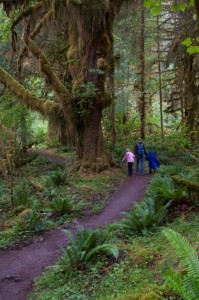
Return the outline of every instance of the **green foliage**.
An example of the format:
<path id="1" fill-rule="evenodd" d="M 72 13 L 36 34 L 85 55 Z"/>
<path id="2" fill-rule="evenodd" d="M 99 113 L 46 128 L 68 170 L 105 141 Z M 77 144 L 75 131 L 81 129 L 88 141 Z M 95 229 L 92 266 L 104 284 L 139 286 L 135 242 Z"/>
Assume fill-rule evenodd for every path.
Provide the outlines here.
<path id="1" fill-rule="evenodd" d="M 179 201 L 183 199 L 187 196 L 187 191 L 186 187 L 176 188 L 175 190 L 172 178 L 168 176 L 162 176 L 164 177 L 159 176 L 155 176 L 151 181 L 147 194 L 148 195 L 155 198 L 157 203 L 158 202 L 160 201 L 164 203 L 165 203 L 171 200 Z"/>
<path id="2" fill-rule="evenodd" d="M 93 103 L 92 98 L 96 97 L 97 92 L 97 88 L 95 86 L 92 82 L 87 82 L 89 83 L 82 83 L 78 84 L 76 88 L 74 90 L 74 96 L 76 97 L 77 101 L 77 106 L 78 108 L 77 113 L 82 117 L 87 115 L 91 112 L 93 105 Z M 96 72 L 101 72 L 101 70 L 97 71 L 97 69 L 96 68 Z"/>
<path id="3" fill-rule="evenodd" d="M 173 272 L 172 277 L 168 278 L 168 283 L 170 283 L 171 287 L 181 294 L 185 300 L 195 300 L 199 299 L 199 261 L 197 253 L 193 247 L 190 244 L 183 236 L 171 229 L 167 229 L 163 231 L 163 232 L 175 250 L 180 259 L 183 266 L 186 272 L 186 274 L 182 276 Z"/>
<path id="4" fill-rule="evenodd" d="M 152 230 L 153 229 L 157 226 L 159 226 L 163 225 L 167 215 L 167 210 L 171 203 L 170 201 L 165 204 L 162 202 L 156 200 L 158 199 L 152 198 L 146 198 L 142 203 L 138 204 L 136 204 L 132 210 L 123 214 L 127 217 L 118 224 L 124 229 L 124 232 L 130 235 L 135 234 L 145 234 L 148 230 Z"/>
<path id="5" fill-rule="evenodd" d="M 78 231 L 76 237 L 73 236 L 70 231 L 65 231 L 71 243 L 67 249 L 63 249 L 64 255 L 60 259 L 60 264 L 66 271 L 69 267 L 73 269 L 80 269 L 83 267 L 88 265 L 96 254 L 101 253 L 109 253 L 117 259 L 119 253 L 118 248 L 110 244 L 105 243 L 107 238 L 107 232 L 97 229 L 93 231 L 89 229 L 84 228 L 83 230 Z"/>
<path id="6" fill-rule="evenodd" d="M 150 230 L 154 229 L 157 226 L 163 225 L 166 219 L 169 206 L 176 201 L 180 201 L 187 197 L 187 189 L 183 187 L 184 188 L 175 188 L 172 179 L 168 176 L 162 177 L 156 174 L 152 179 L 143 202 L 136 204 L 132 210 L 123 214 L 127 217 L 118 224 L 121 226 L 127 234 L 143 234 Z"/>
<path id="7" fill-rule="evenodd" d="M 182 300 L 184 299 L 172 291 L 171 288 L 163 284 L 165 274 L 171 267 L 176 269 L 177 265 L 176 255 L 172 248 L 169 246 L 167 241 L 159 230 L 150 235 L 138 236 L 121 236 L 120 240 L 117 237 L 117 243 L 122 252 L 117 262 L 113 262 L 111 257 L 102 257 L 99 255 L 96 260 L 92 261 L 92 266 L 88 269 L 78 270 L 68 274 L 69 268 L 64 272 L 62 272 L 62 267 L 51 268 L 51 272 L 47 271 L 36 281 L 34 291 L 30 299 L 44 300 L 55 299 L 63 299 L 72 300 L 77 299 L 86 300 L 90 299 L 101 300 L 121 300 L 135 298 L 136 300 L 147 299 L 147 297 L 154 296 L 153 300 L 158 295 L 166 300 Z M 185 219 L 180 218 L 176 219 L 171 225 L 174 230 L 187 233 L 193 243 L 198 243 L 199 217 L 197 213 Z"/>
<path id="8" fill-rule="evenodd" d="M 32 191 L 31 187 L 29 183 L 25 181 L 24 181 L 15 187 L 14 194 L 14 199 L 13 204 L 17 206 L 27 204 L 29 200 L 29 199 L 32 195 Z"/>
<path id="9" fill-rule="evenodd" d="M 41 231 L 43 229 L 41 225 L 41 215 L 36 209 L 32 209 L 27 215 L 24 219 L 24 223 L 22 223 L 23 230 L 28 231 L 36 231 L 34 232 Z"/>
<path id="10" fill-rule="evenodd" d="M 16 226 L 15 227 L 7 229 L 8 230 L 0 231 L 0 249 L 3 249 L 10 245 L 14 244 L 17 240 L 19 240 L 20 236 L 19 238 L 19 233 Z"/>
<path id="11" fill-rule="evenodd" d="M 66 184 L 66 181 L 68 177 L 68 173 L 67 170 L 62 170 L 61 168 L 57 170 L 52 172 L 46 177 L 48 181 L 52 183 L 56 186 L 62 185 Z"/>
<path id="12" fill-rule="evenodd" d="M 70 213 L 78 208 L 75 207 L 75 200 L 74 196 L 68 196 L 64 198 L 56 198 L 49 206 L 52 211 L 60 214 L 61 215 L 65 214 L 66 213 Z"/>

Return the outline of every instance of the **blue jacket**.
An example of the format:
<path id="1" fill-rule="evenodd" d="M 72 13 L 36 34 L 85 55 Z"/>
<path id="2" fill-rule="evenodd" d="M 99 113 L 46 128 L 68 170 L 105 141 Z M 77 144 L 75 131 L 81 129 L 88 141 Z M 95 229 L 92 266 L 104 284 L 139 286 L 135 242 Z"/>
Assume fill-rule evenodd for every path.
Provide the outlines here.
<path id="1" fill-rule="evenodd" d="M 154 151 L 150 150 L 146 158 L 147 159 L 149 164 L 149 168 L 151 168 L 155 170 L 159 167 L 160 163 L 159 165 L 159 162 L 156 157 Z"/>

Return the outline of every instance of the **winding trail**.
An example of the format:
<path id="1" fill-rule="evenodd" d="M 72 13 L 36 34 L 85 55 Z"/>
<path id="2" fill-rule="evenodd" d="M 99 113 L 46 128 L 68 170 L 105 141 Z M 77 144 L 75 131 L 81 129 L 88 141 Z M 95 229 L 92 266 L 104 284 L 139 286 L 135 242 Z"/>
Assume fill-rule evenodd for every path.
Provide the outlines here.
<path id="1" fill-rule="evenodd" d="M 60 247 L 68 243 L 66 235 L 62 229 L 56 229 L 44 234 L 42 238 L 36 238 L 33 243 L 17 250 L 0 251 L 0 300 L 26 300 L 32 288 L 34 278 L 38 277 L 46 268 L 55 264 L 60 252 Z M 94 229 L 98 227 L 104 227 L 122 218 L 123 216 L 122 212 L 131 209 L 134 202 L 138 202 L 142 199 L 147 186 L 150 180 L 150 176 L 146 175 L 142 176 L 133 174 L 133 177 L 127 177 L 125 181 L 120 185 L 118 189 L 109 199 L 102 212 L 96 215 L 84 219 L 76 220 L 70 224 L 69 229 L 73 232 L 85 226 Z"/>

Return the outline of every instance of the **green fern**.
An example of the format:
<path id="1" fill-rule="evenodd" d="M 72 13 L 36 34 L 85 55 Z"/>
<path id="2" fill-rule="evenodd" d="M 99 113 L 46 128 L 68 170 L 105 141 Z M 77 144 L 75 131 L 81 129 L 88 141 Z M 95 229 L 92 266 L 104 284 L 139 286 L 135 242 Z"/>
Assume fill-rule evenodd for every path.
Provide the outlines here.
<path id="1" fill-rule="evenodd" d="M 55 185 L 57 186 L 62 185 L 66 183 L 66 180 L 68 176 L 68 174 L 66 170 L 58 169 L 58 170 L 51 172 L 51 173 L 47 178 L 47 180 L 51 182 Z"/>
<path id="2" fill-rule="evenodd" d="M 146 198 L 142 203 L 138 204 L 136 204 L 132 210 L 128 212 L 124 212 L 124 215 L 127 217 L 120 222 L 119 221 L 119 226 L 123 228 L 127 234 L 140 233 L 145 232 L 143 231 L 149 230 L 155 227 L 155 226 L 159 226 L 163 224 L 167 215 L 167 210 L 171 203 L 171 202 L 164 204 L 160 202 L 158 203 L 156 199 L 154 198 Z"/>
<path id="3" fill-rule="evenodd" d="M 66 269 L 70 266 L 73 269 L 78 269 L 88 264 L 96 254 L 100 252 L 109 253 L 117 259 L 119 252 L 118 248 L 113 245 L 106 243 L 107 236 L 107 232 L 97 229 L 94 231 L 85 228 L 82 230 L 78 231 L 75 238 L 70 231 L 65 230 L 66 233 L 70 241 L 70 245 L 67 249 L 63 249 L 64 254 L 60 259 L 60 264 L 62 268 Z"/>
<path id="4" fill-rule="evenodd" d="M 174 184 L 172 178 L 168 176 L 162 176 L 164 177 L 159 176 L 155 176 L 152 180 L 150 185 L 149 188 L 147 195 L 150 197 L 156 198 L 157 202 L 159 200 L 162 202 L 166 203 L 171 200 L 177 201 L 183 199 L 187 196 L 187 189 L 185 188 L 180 188 L 176 189 L 174 188 Z"/>
<path id="5" fill-rule="evenodd" d="M 52 211 L 61 215 L 65 214 L 66 213 L 70 213 L 75 210 L 75 204 L 74 202 L 75 200 L 73 196 L 69 196 L 65 198 L 56 198 L 49 206 Z"/>
<path id="6" fill-rule="evenodd" d="M 178 292 L 180 289 L 185 300 L 198 300 L 199 298 L 199 260 L 197 254 L 195 250 L 185 238 L 178 233 L 174 231 L 171 229 L 167 229 L 163 231 L 164 234 L 170 242 L 176 251 L 183 265 L 186 272 L 186 276 L 183 276 L 182 281 L 179 281 L 179 276 L 178 279 L 178 283 L 173 276 L 172 280 L 174 282 L 178 288 Z M 174 287 L 174 285 L 171 286 Z"/>

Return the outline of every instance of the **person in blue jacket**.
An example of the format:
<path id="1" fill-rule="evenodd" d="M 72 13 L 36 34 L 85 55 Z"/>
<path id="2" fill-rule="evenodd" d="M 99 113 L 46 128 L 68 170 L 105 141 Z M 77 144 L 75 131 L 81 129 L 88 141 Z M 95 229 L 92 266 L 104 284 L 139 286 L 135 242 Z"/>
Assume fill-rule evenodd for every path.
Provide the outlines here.
<path id="1" fill-rule="evenodd" d="M 154 173 L 156 172 L 160 164 L 158 160 L 155 155 L 154 151 L 152 150 L 151 149 L 148 153 L 148 155 L 146 157 L 147 161 L 148 159 L 149 168 L 149 172 L 151 175 L 153 169 Z"/>

